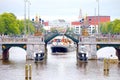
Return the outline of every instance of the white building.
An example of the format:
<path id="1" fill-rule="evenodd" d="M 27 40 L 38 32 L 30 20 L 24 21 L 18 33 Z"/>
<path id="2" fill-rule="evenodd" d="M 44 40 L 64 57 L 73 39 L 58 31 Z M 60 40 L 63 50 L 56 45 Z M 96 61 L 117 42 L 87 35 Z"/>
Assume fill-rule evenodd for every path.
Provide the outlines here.
<path id="1" fill-rule="evenodd" d="M 85 28 L 87 26 L 88 33 L 91 34 L 93 34 L 96 30 L 97 34 L 99 29 L 98 24 L 106 22 L 110 22 L 110 16 L 98 16 L 100 17 L 96 16 L 87 16 L 86 19 L 82 19 L 78 21 L 75 21 L 71 22 L 71 27 L 74 28 L 76 34 L 81 34 L 82 30 L 82 29 L 85 25 Z"/>

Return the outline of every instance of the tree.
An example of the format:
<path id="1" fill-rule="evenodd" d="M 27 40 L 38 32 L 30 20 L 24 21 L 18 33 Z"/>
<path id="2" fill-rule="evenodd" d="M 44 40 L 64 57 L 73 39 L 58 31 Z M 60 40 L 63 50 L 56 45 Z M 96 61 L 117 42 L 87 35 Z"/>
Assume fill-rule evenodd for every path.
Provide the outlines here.
<path id="1" fill-rule="evenodd" d="M 107 24 L 106 23 L 102 23 L 100 26 L 100 31 L 104 34 L 108 33 L 107 32 Z"/>
<path id="2" fill-rule="evenodd" d="M 28 34 L 29 33 L 29 34 L 33 34 L 35 32 L 35 27 L 33 26 L 32 21 L 26 20 L 26 32 Z M 20 34 L 24 34 L 24 30 L 25 30 L 24 20 L 17 20 L 17 23 L 20 31 Z M 30 22 L 28 23 L 28 22 Z M 28 30 L 28 29 L 30 29 Z M 29 25 L 28 25 L 29 24 Z M 30 32 L 30 33 L 29 32 Z"/>
<path id="3" fill-rule="evenodd" d="M 120 23 L 119 23 L 118 24 L 117 23 L 115 27 L 116 27 L 114 30 L 115 33 L 120 33 Z"/>
<path id="4" fill-rule="evenodd" d="M 110 34 L 114 34 L 118 33 L 116 34 L 120 33 L 120 20 L 117 19 L 111 22 L 102 23 L 101 26 L 101 32 L 105 34 L 112 33 Z"/>
<path id="5" fill-rule="evenodd" d="M 24 24 L 24 20 L 17 20 L 16 16 L 12 13 L 4 13 L 0 15 L 0 34 L 5 34 L 12 35 L 10 34 L 15 35 L 19 35 L 24 34 L 24 30 L 25 28 Z M 30 26 L 26 25 L 26 28 L 28 34 L 28 28 L 29 26 L 30 34 L 31 34 L 35 31 L 35 27 L 33 25 L 31 21 L 27 20 L 26 23 L 27 25 L 29 21 L 29 25 Z"/>
<path id="6" fill-rule="evenodd" d="M 35 32 L 35 26 L 33 25 L 33 22 L 29 20 L 26 20 L 26 34 L 33 34 Z M 23 30 L 25 29 L 25 25 L 24 25 L 24 29 Z M 24 20 L 23 21 L 24 22 Z M 24 23 L 23 23 L 24 24 Z"/>
<path id="7" fill-rule="evenodd" d="M 119 32 L 120 28 L 119 29 L 120 25 L 118 24 L 120 24 L 120 20 L 117 19 L 112 22 L 113 26 L 113 33 L 115 34 L 116 33 L 120 33 L 120 30 Z"/>
<path id="8" fill-rule="evenodd" d="M 5 26 L 5 24 L 0 14 L 0 34 L 4 34 L 5 30 L 6 30 L 4 26 Z"/>
<path id="9" fill-rule="evenodd" d="M 3 28 L 3 32 L 1 33 L 8 34 L 19 34 L 20 33 L 16 19 L 16 16 L 12 13 L 3 13 L 3 15 L 2 13 L 0 17 L 1 19 L 1 23 L 2 23 L 0 27 Z"/>
<path id="10" fill-rule="evenodd" d="M 17 20 L 18 27 L 20 31 L 20 34 L 24 34 L 24 20 Z"/>

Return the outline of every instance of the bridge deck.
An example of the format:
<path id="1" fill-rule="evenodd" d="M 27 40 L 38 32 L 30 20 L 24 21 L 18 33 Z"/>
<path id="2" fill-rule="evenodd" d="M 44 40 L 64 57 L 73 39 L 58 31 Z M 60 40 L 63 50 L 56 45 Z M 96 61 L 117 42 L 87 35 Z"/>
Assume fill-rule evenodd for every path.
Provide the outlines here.
<path id="1" fill-rule="evenodd" d="M 120 44 L 120 42 L 80 42 L 77 44 L 82 44 L 80 45 L 84 44 L 86 45 L 90 45 L 103 44 Z"/>
<path id="2" fill-rule="evenodd" d="M 0 44 L 28 44 L 41 45 L 46 43 L 43 42 L 0 42 Z"/>

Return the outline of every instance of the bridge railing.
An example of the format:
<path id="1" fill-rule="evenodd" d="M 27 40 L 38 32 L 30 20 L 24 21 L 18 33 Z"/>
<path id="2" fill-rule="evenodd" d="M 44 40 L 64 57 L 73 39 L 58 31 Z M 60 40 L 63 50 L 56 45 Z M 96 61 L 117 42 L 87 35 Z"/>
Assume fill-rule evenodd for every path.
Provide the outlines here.
<path id="1" fill-rule="evenodd" d="M 1 37 L 0 40 L 0 42 L 27 42 L 27 38 L 23 38 L 15 37 Z"/>
<path id="2" fill-rule="evenodd" d="M 112 38 L 104 37 L 103 37 L 96 38 L 96 41 L 99 42 L 120 42 L 120 38 Z"/>
<path id="3" fill-rule="evenodd" d="M 0 42 L 44 42 L 44 38 L 42 36 L 40 37 L 36 36 L 38 37 L 33 36 L 25 37 L 16 37 L 4 36 L 5 37 L 0 37 Z"/>
<path id="4" fill-rule="evenodd" d="M 41 37 L 36 36 L 38 37 L 33 36 L 31 38 L 30 36 L 27 40 L 27 42 L 44 42 L 44 37 L 41 36 Z"/>

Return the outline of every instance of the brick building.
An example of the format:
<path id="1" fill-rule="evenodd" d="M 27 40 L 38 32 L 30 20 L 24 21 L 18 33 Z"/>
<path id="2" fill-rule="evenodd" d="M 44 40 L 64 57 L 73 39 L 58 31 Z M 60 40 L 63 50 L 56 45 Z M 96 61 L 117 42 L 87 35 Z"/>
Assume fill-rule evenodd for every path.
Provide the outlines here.
<path id="1" fill-rule="evenodd" d="M 73 27 L 75 31 L 76 34 L 81 34 L 82 27 L 83 25 L 87 26 L 87 29 L 89 34 L 93 34 L 95 30 L 98 34 L 98 28 L 99 30 L 98 25 L 99 24 L 106 22 L 110 22 L 110 16 L 87 16 L 87 17 L 78 21 L 75 21 L 71 22 L 71 27 Z"/>

